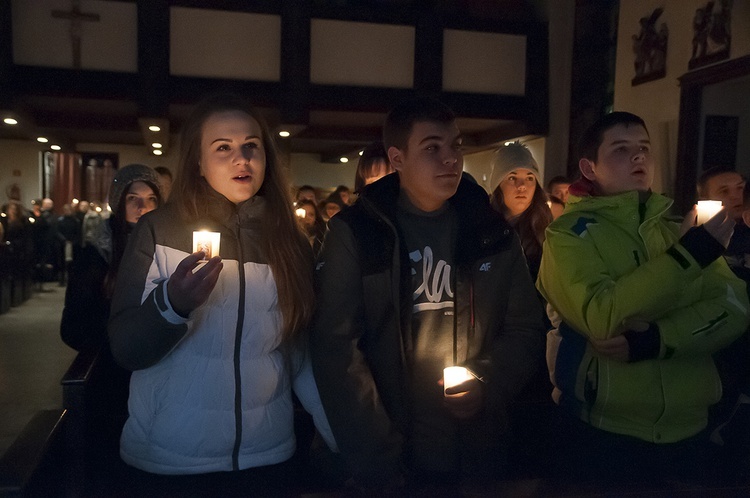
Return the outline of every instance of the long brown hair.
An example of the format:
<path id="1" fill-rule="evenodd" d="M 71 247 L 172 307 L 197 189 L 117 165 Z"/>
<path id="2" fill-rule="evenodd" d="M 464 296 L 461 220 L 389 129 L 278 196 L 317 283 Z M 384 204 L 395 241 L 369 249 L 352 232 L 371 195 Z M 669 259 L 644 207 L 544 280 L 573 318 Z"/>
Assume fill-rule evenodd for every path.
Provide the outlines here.
<path id="1" fill-rule="evenodd" d="M 264 234 L 259 243 L 273 273 L 278 293 L 278 300 L 283 319 L 282 330 L 282 342 L 287 344 L 296 339 L 312 317 L 314 293 L 312 279 L 312 256 L 306 237 L 298 225 L 285 172 L 280 163 L 276 147 L 265 120 L 247 101 L 236 95 L 216 95 L 204 100 L 195 107 L 182 132 L 180 157 L 170 202 L 175 202 L 184 218 L 189 221 L 196 221 L 206 212 L 211 188 L 200 172 L 201 138 L 204 124 L 209 117 L 217 113 L 228 111 L 242 111 L 258 122 L 262 131 L 262 141 L 266 157 L 265 179 L 256 195 L 264 197 L 268 210 L 262 219 Z"/>
<path id="2" fill-rule="evenodd" d="M 545 229 L 552 221 L 552 214 L 547 202 L 547 196 L 537 181 L 530 205 L 519 215 L 514 227 L 518 234 L 527 259 L 535 259 L 541 257 L 543 243 L 545 239 Z M 509 213 L 505 204 L 500 183 L 491 195 L 491 205 L 507 219 L 509 219 Z"/>

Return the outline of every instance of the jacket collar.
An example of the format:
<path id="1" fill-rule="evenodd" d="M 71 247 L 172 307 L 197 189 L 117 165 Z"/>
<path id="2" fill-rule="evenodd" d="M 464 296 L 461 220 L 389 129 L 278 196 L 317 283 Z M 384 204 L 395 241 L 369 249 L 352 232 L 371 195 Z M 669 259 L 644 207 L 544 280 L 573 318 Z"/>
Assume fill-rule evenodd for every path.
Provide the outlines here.
<path id="1" fill-rule="evenodd" d="M 365 187 L 359 196 L 364 198 L 391 220 L 395 219 L 398 197 L 400 193 L 400 178 L 398 173 L 392 173 Z M 483 188 L 463 175 L 456 192 L 447 202 L 457 211 L 460 219 L 475 219 L 488 204 L 488 196 Z"/>
<path id="2" fill-rule="evenodd" d="M 230 229 L 235 229 L 237 225 L 245 227 L 254 223 L 259 223 L 265 213 L 266 203 L 265 198 L 261 195 L 257 194 L 248 200 L 236 205 L 230 201 L 224 196 L 214 190 L 209 188 L 206 193 L 209 198 L 207 205 L 207 217 Z"/>
<path id="3" fill-rule="evenodd" d="M 456 256 L 458 261 L 470 260 L 475 257 L 477 251 L 481 252 L 502 243 L 511 241 L 512 230 L 503 217 L 490 207 L 488 195 L 484 189 L 465 175 L 463 175 L 456 192 L 447 202 L 455 209 L 459 221 L 458 228 L 457 241 L 461 241 L 457 246 Z M 372 209 L 395 225 L 400 187 L 399 173 L 392 173 L 365 187 L 359 196 L 368 208 Z"/>
<path id="4" fill-rule="evenodd" d="M 579 196 L 572 193 L 569 197 L 565 212 L 592 211 L 607 211 L 613 218 L 628 217 L 635 213 L 639 213 L 640 205 L 639 192 L 634 190 L 614 195 L 605 196 L 589 195 Z M 656 193 L 652 193 L 645 202 L 644 220 L 664 214 L 674 203 L 671 199 Z"/>

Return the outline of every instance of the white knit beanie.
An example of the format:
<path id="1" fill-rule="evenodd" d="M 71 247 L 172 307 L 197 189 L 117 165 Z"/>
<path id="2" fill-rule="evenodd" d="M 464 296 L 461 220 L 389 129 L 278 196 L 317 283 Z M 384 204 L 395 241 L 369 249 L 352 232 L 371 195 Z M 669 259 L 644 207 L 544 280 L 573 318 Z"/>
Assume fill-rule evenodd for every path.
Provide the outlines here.
<path id="1" fill-rule="evenodd" d="M 507 174 L 518 168 L 524 168 L 530 170 L 541 186 L 541 181 L 537 163 L 530 151 L 526 146 L 517 141 L 500 147 L 494 154 L 492 162 L 492 170 L 490 187 L 493 191 Z"/>

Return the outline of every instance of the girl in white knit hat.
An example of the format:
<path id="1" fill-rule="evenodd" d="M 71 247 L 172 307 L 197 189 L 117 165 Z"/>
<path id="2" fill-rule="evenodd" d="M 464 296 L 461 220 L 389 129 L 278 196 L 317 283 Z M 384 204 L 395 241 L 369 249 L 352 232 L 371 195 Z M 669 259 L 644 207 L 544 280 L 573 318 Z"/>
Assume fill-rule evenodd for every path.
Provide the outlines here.
<path id="1" fill-rule="evenodd" d="M 494 154 L 491 181 L 491 185 L 494 189 L 491 195 L 491 203 L 496 210 L 503 214 L 505 218 L 515 229 L 521 241 L 532 278 L 536 280 L 541 259 L 545 229 L 552 220 L 552 214 L 547 203 L 547 198 L 541 186 L 537 164 L 528 148 L 519 142 L 513 142 L 498 149 Z"/>

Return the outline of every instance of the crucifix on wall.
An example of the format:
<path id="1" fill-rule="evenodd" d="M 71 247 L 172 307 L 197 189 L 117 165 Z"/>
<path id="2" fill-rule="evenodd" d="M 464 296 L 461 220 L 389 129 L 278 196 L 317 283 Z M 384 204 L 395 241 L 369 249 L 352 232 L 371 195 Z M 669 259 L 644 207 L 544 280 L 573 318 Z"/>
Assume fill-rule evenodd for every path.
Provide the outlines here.
<path id="1" fill-rule="evenodd" d="M 66 11 L 52 10 L 52 18 L 70 20 L 70 35 L 72 44 L 73 60 L 73 66 L 76 70 L 81 68 L 81 41 L 84 21 L 93 22 L 98 22 L 100 18 L 99 14 L 82 12 L 80 6 L 80 0 L 71 0 L 71 11 Z"/>

